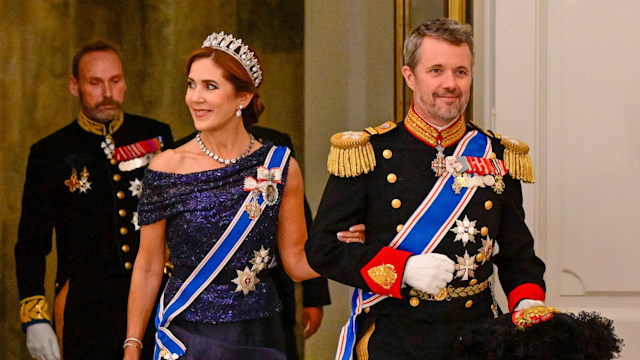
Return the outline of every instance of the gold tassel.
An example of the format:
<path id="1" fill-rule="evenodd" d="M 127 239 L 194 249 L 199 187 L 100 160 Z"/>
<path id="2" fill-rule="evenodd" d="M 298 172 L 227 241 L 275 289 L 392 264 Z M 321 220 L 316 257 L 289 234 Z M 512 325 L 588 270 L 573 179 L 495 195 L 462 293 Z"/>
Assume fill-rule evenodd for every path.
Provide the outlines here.
<path id="1" fill-rule="evenodd" d="M 342 132 L 332 136 L 331 140 L 332 146 L 331 146 L 327 162 L 327 169 L 333 175 L 341 177 L 353 177 L 368 173 L 374 169 L 376 164 L 374 151 L 372 146 L 369 141 L 370 135 L 364 132 Z"/>
<path id="2" fill-rule="evenodd" d="M 501 144 L 505 146 L 504 159 L 505 166 L 512 178 L 528 183 L 535 183 L 535 178 L 532 161 L 529 154 L 529 146 L 519 140 L 511 138 L 503 137 L 501 140 Z"/>

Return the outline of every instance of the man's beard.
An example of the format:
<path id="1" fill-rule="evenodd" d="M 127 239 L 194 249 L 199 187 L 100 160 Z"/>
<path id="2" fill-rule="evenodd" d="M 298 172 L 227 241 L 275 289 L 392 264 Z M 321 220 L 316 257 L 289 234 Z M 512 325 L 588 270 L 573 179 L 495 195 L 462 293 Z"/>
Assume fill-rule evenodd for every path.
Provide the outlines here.
<path id="1" fill-rule="evenodd" d="M 84 104 L 82 94 L 80 92 L 79 97 L 84 115 L 93 120 L 98 122 L 105 123 L 109 122 L 115 119 L 122 110 L 123 103 L 117 101 L 110 97 L 106 97 L 99 103 L 94 106 L 90 107 Z M 108 106 L 111 105 L 115 108 L 107 109 L 100 109 L 101 106 Z"/>
<path id="2" fill-rule="evenodd" d="M 459 101 L 457 105 L 445 106 L 441 106 L 437 105 L 437 95 L 433 94 L 430 102 L 426 104 L 420 104 L 422 109 L 427 112 L 427 116 L 433 119 L 444 123 L 448 123 L 458 118 L 464 111 L 468 105 L 469 97 L 465 97 L 461 95 L 458 97 Z"/>

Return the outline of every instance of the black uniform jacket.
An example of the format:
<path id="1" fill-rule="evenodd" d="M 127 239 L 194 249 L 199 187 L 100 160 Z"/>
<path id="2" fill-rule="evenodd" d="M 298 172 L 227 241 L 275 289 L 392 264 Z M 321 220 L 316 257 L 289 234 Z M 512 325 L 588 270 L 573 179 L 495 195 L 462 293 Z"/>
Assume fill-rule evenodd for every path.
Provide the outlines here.
<path id="1" fill-rule="evenodd" d="M 437 179 L 430 165 L 436 157 L 436 150 L 414 137 L 401 122 L 396 128 L 383 134 L 371 136 L 370 142 L 375 153 L 376 166 L 372 172 L 351 178 L 330 176 L 306 246 L 307 257 L 314 270 L 329 278 L 371 292 L 371 279 L 364 276 L 370 268 L 394 262 L 391 258 L 402 259 L 396 269 L 398 273 L 397 281 L 401 281 L 407 257 L 388 255 L 399 251 L 387 246 L 432 188 Z M 475 229 L 488 228 L 488 237 L 498 243 L 500 253 L 482 262 L 475 258 L 487 237 L 476 233 L 474 242 L 469 241 L 464 247 L 461 241 L 454 242 L 456 233 L 449 231 L 433 252 L 444 254 L 456 262 L 467 253 L 478 266 L 472 277 L 465 281 L 457 277 L 449 284 L 458 296 L 439 301 L 428 300 L 411 292 L 410 286 L 402 286 L 395 298 L 389 298 L 373 306 L 372 312 L 438 321 L 459 321 L 469 318 L 491 316 L 493 300 L 491 290 L 481 286 L 493 273 L 492 263 L 498 265 L 501 284 L 510 299 L 531 297 L 537 299 L 544 290 L 544 264 L 534 253 L 532 236 L 525 224 L 520 182 L 507 175 L 503 178 L 507 188 L 499 195 L 491 187 L 479 188 L 458 218 L 461 222 L 466 217 L 471 221 L 476 221 Z M 358 223 L 366 224 L 366 243 L 343 243 L 336 240 L 336 233 Z M 494 153 L 502 160 L 504 148 L 497 139 L 491 138 Z M 451 156 L 457 144 L 452 144 L 444 150 L 446 156 Z M 473 130 L 467 125 L 467 131 Z"/>
<path id="2" fill-rule="evenodd" d="M 45 257 L 52 249 L 52 235 L 55 228 L 58 262 L 56 292 L 68 278 L 73 286 L 74 281 L 93 282 L 99 289 L 101 279 L 123 276 L 130 277 L 132 267 L 139 245 L 139 233 L 132 222 L 138 201 L 138 196 L 133 194 L 136 182 L 142 180 L 145 166 L 128 171 L 120 170 L 117 162 L 108 159 L 101 145 L 105 140 L 105 136 L 86 131 L 75 120 L 69 125 L 39 141 L 31 147 L 27 168 L 18 238 L 15 250 L 19 294 L 21 299 L 36 295 L 44 295 Z M 154 120 L 124 113 L 123 123 L 112 135 L 115 147 L 127 145 L 161 136 L 165 147 L 173 142 L 169 126 Z M 79 180 L 85 174 L 88 188 L 71 190 L 68 182 L 74 173 Z M 126 303 L 126 298 L 113 301 Z"/>

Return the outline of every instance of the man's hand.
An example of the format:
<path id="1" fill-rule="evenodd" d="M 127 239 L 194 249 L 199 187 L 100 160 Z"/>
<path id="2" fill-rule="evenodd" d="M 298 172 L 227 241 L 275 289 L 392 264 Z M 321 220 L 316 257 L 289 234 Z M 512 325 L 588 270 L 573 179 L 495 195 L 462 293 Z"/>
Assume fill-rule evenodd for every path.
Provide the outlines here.
<path id="1" fill-rule="evenodd" d="M 347 231 L 342 231 L 337 233 L 337 238 L 341 241 L 347 243 L 357 242 L 358 243 L 364 243 L 365 237 L 365 224 L 359 224 L 350 227 Z"/>
<path id="2" fill-rule="evenodd" d="M 39 360 L 60 360 L 60 352 L 56 336 L 53 329 L 49 323 L 36 323 L 28 326 L 26 329 L 26 345 L 29 352 L 32 357 Z"/>
<path id="3" fill-rule="evenodd" d="M 323 316 L 323 307 L 302 307 L 303 323 L 304 327 L 303 334 L 305 340 L 310 337 L 317 332 L 321 324 Z"/>
<path id="4" fill-rule="evenodd" d="M 517 311 L 526 309 L 532 307 L 539 306 L 543 306 L 545 305 L 542 301 L 529 299 L 522 299 L 515 308 L 514 311 Z"/>
<path id="5" fill-rule="evenodd" d="M 414 255 L 408 258 L 405 267 L 403 279 L 404 283 L 409 285 L 418 290 L 432 294 L 436 294 L 450 282 L 453 278 L 453 274 L 455 267 L 455 263 L 449 258 L 443 254 L 431 253 L 426 254 Z"/>

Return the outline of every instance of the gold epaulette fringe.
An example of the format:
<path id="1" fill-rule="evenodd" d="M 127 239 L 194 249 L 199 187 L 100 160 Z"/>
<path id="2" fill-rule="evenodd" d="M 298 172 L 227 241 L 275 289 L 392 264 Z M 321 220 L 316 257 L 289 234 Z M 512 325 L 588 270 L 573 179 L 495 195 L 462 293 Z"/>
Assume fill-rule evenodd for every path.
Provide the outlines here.
<path id="1" fill-rule="evenodd" d="M 351 131 L 336 133 L 331 138 L 331 146 L 327 163 L 327 169 L 333 175 L 341 177 L 353 177 L 373 171 L 376 165 L 374 149 L 369 140 L 372 135 L 382 134 L 395 128 L 396 124 L 392 122 L 386 122 L 379 126 L 374 128 L 369 127 L 363 131 Z"/>
<path id="2" fill-rule="evenodd" d="M 327 167 L 328 171 L 333 175 L 341 177 L 353 177 L 370 172 L 375 168 L 376 162 L 373 148 L 369 141 L 370 135 L 364 131 L 356 132 L 348 131 L 334 134 L 331 139 L 331 146 L 328 158 Z"/>
<path id="3" fill-rule="evenodd" d="M 529 154 L 529 146 L 526 144 L 514 138 L 502 137 L 501 140 L 501 144 L 505 146 L 504 155 L 504 162 L 509 174 L 515 179 L 521 180 L 526 183 L 535 183 L 535 178 L 532 161 Z"/>

